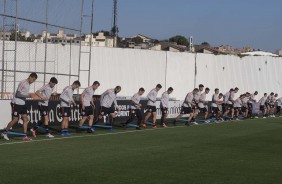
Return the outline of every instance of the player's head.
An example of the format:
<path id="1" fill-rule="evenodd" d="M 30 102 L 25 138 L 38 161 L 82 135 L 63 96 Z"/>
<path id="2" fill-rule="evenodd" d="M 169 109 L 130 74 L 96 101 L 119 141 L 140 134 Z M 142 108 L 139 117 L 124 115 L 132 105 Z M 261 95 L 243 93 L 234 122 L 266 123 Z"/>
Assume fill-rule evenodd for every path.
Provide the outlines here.
<path id="1" fill-rule="evenodd" d="M 193 94 L 197 94 L 195 93 L 199 92 L 199 90 L 200 89 L 196 88 L 192 91 Z"/>
<path id="2" fill-rule="evenodd" d="M 162 85 L 161 84 L 157 84 L 156 86 L 156 90 L 159 91 L 162 87 Z"/>
<path id="3" fill-rule="evenodd" d="M 219 94 L 219 89 L 217 88 L 213 91 L 215 91 L 215 94 Z"/>
<path id="4" fill-rule="evenodd" d="M 246 94 L 242 94 L 241 93 L 240 98 L 245 98 L 246 96 Z"/>
<path id="5" fill-rule="evenodd" d="M 208 87 L 206 88 L 205 89 L 205 93 L 208 94 L 210 90 Z"/>
<path id="6" fill-rule="evenodd" d="M 138 93 L 140 96 L 144 94 L 145 90 L 143 87 L 141 87 L 138 92 Z"/>
<path id="7" fill-rule="evenodd" d="M 229 91 L 231 92 L 235 90 L 233 89 L 232 87 Z"/>
<path id="8" fill-rule="evenodd" d="M 254 95 L 258 95 L 258 91 L 255 91 Z"/>
<path id="9" fill-rule="evenodd" d="M 235 87 L 234 91 L 236 94 L 239 90 L 239 88 L 237 87 Z"/>
<path id="10" fill-rule="evenodd" d="M 249 97 L 250 95 L 249 91 L 248 93 L 247 91 L 245 94 L 246 97 Z"/>
<path id="11" fill-rule="evenodd" d="M 219 97 L 220 100 L 223 96 L 223 94 L 221 92 L 218 97 Z"/>
<path id="12" fill-rule="evenodd" d="M 200 84 L 198 89 L 200 90 L 198 91 L 203 91 L 204 87 L 204 85 L 202 84 Z"/>
<path id="13" fill-rule="evenodd" d="M 38 77 L 36 73 L 31 73 L 28 78 L 29 84 L 32 84 L 34 81 L 35 83 L 35 81 Z"/>
<path id="14" fill-rule="evenodd" d="M 94 90 L 98 89 L 98 88 L 100 85 L 101 84 L 97 81 L 94 81 L 92 85 L 92 86 Z"/>
<path id="15" fill-rule="evenodd" d="M 264 97 L 267 97 L 267 93 L 264 93 Z"/>
<path id="16" fill-rule="evenodd" d="M 81 85 L 79 81 L 77 80 L 73 82 L 72 87 L 73 90 L 79 88 Z"/>
<path id="17" fill-rule="evenodd" d="M 271 91 L 270 96 L 273 96 L 275 94 L 272 92 Z"/>
<path id="18" fill-rule="evenodd" d="M 121 91 L 121 86 L 116 86 L 114 90 L 116 95 L 118 93 Z"/>
<path id="19" fill-rule="evenodd" d="M 58 85 L 58 80 L 54 77 L 52 77 L 49 82 L 49 85 L 52 89 L 57 83 Z"/>
<path id="20" fill-rule="evenodd" d="M 277 93 L 273 96 L 278 97 L 278 94 Z"/>
<path id="21" fill-rule="evenodd" d="M 169 87 L 167 91 L 169 95 L 170 94 L 173 92 L 173 88 L 171 87 Z"/>

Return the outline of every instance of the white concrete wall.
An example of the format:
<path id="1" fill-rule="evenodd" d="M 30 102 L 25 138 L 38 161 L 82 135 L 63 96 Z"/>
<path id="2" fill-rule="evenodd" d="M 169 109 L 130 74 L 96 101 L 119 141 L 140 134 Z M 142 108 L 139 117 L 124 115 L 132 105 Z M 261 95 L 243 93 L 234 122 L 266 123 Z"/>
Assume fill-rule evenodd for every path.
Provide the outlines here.
<path id="1" fill-rule="evenodd" d="M 239 94 L 247 91 L 251 92 L 258 90 L 260 95 L 265 92 L 276 92 L 282 95 L 282 83 L 281 79 L 282 61 L 282 57 L 248 56 L 242 58 L 235 56 L 226 55 L 198 54 L 146 50 L 92 47 L 92 54 L 90 72 L 90 83 L 97 79 L 102 84 L 96 93 L 101 94 L 104 90 L 115 87 L 117 85 L 121 85 L 122 89 L 120 95 L 125 96 L 130 96 L 137 91 L 139 87 L 144 87 L 146 91 L 145 95 L 159 83 L 163 85 L 163 89 L 159 92 L 159 96 L 168 87 L 172 86 L 175 90 L 171 96 L 180 100 L 184 98 L 187 92 L 191 91 L 194 87 L 201 83 L 210 88 L 212 93 L 215 88 L 219 88 L 221 92 L 225 93 L 231 88 L 236 86 L 240 88 Z M 81 92 L 88 84 L 88 71 L 78 73 L 79 63 L 79 46 L 74 45 L 48 44 L 47 55 L 47 65 L 46 72 L 51 73 L 55 73 L 59 81 L 57 88 L 57 92 L 61 92 L 63 88 L 73 82 L 77 77 L 69 77 L 68 74 L 79 75 L 82 86 Z M 16 69 L 22 71 L 27 71 L 44 72 L 45 43 L 31 43 L 23 42 L 17 44 L 17 58 Z M 81 70 L 89 70 L 89 56 L 85 53 L 81 55 Z M 13 60 L 13 53 L 6 52 L 5 57 L 8 62 L 6 63 L 9 70 L 13 70 L 14 65 Z M 31 90 L 34 91 L 43 85 L 43 74 L 40 74 L 38 79 Z M 16 79 L 17 83 L 28 76 L 28 73 L 16 73 Z M 2 66 L 2 44 L 0 44 L 0 69 Z M 13 87 L 10 82 L 7 86 L 7 92 L 13 92 Z M 6 42 L 6 48 L 13 48 L 13 42 Z M 89 47 L 84 46 L 81 50 L 89 52 Z M 11 82 L 14 78 L 10 71 L 11 76 L 8 78 Z M 54 75 L 50 74 L 46 75 L 47 80 Z M 195 62 L 197 71 L 195 76 Z"/>

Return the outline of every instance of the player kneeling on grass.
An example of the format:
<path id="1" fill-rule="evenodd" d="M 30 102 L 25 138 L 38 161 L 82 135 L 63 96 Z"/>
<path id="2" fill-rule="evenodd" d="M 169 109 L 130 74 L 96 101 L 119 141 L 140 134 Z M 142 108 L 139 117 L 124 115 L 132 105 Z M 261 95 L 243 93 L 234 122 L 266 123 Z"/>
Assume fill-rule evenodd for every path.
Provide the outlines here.
<path id="1" fill-rule="evenodd" d="M 5 133 L 4 131 L 1 135 L 5 140 L 9 140 L 9 139 L 7 135 L 8 131 L 12 128 L 13 125 L 19 121 L 19 117 L 21 114 L 21 118 L 23 121 L 23 133 L 26 134 L 27 132 L 28 120 L 26 102 L 26 98 L 31 98 L 36 94 L 32 93 L 29 93 L 30 86 L 37 78 L 37 74 L 35 73 L 31 73 L 28 78 L 20 82 L 15 93 L 11 103 L 12 111 L 12 120 L 10 121 L 5 129 Z M 31 139 L 27 136 L 26 136 L 22 139 L 25 141 L 29 141 Z"/>
<path id="2" fill-rule="evenodd" d="M 117 111 L 121 111 L 120 110 L 118 106 L 117 101 L 116 102 L 117 95 L 121 90 L 121 86 L 117 86 L 113 89 L 109 89 L 105 91 L 105 92 L 101 94 L 100 101 L 100 105 L 101 105 L 100 109 L 100 113 L 94 124 L 98 123 L 103 117 L 109 114 L 111 116 L 110 123 L 112 126 L 114 122 L 115 117 L 116 119 L 115 108 Z M 114 103 L 114 108 L 112 108 L 112 104 Z"/>
<path id="3" fill-rule="evenodd" d="M 163 127 L 167 127 L 166 123 L 165 122 L 166 119 L 168 115 L 168 110 L 169 94 L 171 94 L 173 92 L 173 88 L 171 87 L 169 87 L 168 90 L 163 93 L 161 97 L 161 101 L 160 106 L 162 114 L 161 119 L 161 126 Z"/>
<path id="4" fill-rule="evenodd" d="M 196 105 L 193 99 L 194 99 L 194 95 L 200 90 L 197 88 L 196 88 L 191 92 L 189 92 L 186 96 L 181 108 L 181 112 L 180 113 L 176 118 L 173 123 L 175 125 L 176 125 L 176 121 L 184 115 L 187 114 L 189 115 L 188 120 L 186 120 L 185 125 L 196 124 L 194 125 L 198 124 L 195 122 L 191 122 L 192 118 L 193 118 L 194 114 L 192 107 Z"/>
<path id="5" fill-rule="evenodd" d="M 156 123 L 157 114 L 156 109 L 156 103 L 158 92 L 162 87 L 161 84 L 157 84 L 156 88 L 152 89 L 148 94 L 147 96 L 148 100 L 147 105 L 147 115 L 145 117 L 144 121 L 145 125 L 146 123 L 151 116 L 152 114 L 153 116 L 153 124 L 152 128 L 157 128 Z"/>
<path id="6" fill-rule="evenodd" d="M 38 90 L 37 90 L 35 94 L 41 99 L 38 103 L 40 113 L 41 117 L 41 121 L 40 119 L 37 124 L 32 128 L 30 130 L 34 138 L 35 136 L 36 138 L 36 131 L 43 123 L 44 121 L 44 128 L 48 138 L 53 138 L 54 136 L 49 133 L 49 130 L 48 125 L 49 119 L 48 114 L 49 116 L 48 106 L 49 100 L 53 92 L 53 90 L 55 86 L 58 82 L 56 78 L 54 77 L 52 77 L 49 82 L 49 83 L 45 85 Z"/>
<path id="7" fill-rule="evenodd" d="M 129 118 L 126 122 L 124 126 L 125 126 L 134 120 L 135 116 L 137 117 L 138 121 L 138 127 L 135 129 L 141 129 L 139 128 L 143 126 L 142 121 L 141 109 L 142 105 L 140 103 L 140 97 L 144 94 L 145 90 L 144 88 L 140 88 L 138 92 L 132 96 L 131 101 L 132 104 L 131 105 L 129 111 Z"/>
<path id="8" fill-rule="evenodd" d="M 65 87 L 63 91 L 60 96 L 61 114 L 63 118 L 61 125 L 61 135 L 64 136 L 69 136 L 70 134 L 68 130 L 69 118 L 71 114 L 71 105 L 76 105 L 75 100 L 74 102 L 73 96 L 74 90 L 80 87 L 81 85 L 79 81 L 77 80 L 78 81 L 74 81 L 72 85 L 70 86 Z"/>
<path id="9" fill-rule="evenodd" d="M 101 84 L 97 81 L 96 81 L 92 84 L 93 85 L 88 87 L 82 92 L 81 97 L 81 104 L 82 102 L 81 109 L 81 114 L 82 118 L 79 123 L 79 127 L 81 127 L 84 123 L 87 118 L 89 119 L 88 123 L 89 127 L 87 130 L 88 133 L 92 133 L 95 131 L 92 127 L 94 118 L 94 101 L 93 96 L 95 91 L 100 85 Z"/>

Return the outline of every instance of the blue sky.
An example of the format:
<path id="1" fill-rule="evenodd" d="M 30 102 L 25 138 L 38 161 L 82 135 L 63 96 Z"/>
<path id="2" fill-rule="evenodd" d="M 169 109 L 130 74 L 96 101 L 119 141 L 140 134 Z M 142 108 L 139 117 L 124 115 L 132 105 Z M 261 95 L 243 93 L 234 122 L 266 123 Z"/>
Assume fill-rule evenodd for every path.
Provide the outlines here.
<path id="1" fill-rule="evenodd" d="M 214 46 L 226 44 L 236 47 L 250 46 L 254 48 L 269 51 L 274 51 L 282 47 L 282 0 L 118 0 L 118 18 L 119 36 L 124 37 L 130 37 L 139 34 L 162 40 L 176 35 L 193 36 L 195 44 L 204 42 L 205 41 Z M 49 5 L 48 20 L 54 24 L 58 24 L 79 29 L 79 19 L 81 6 L 78 0 L 49 0 Z M 103 30 L 110 30 L 112 22 L 113 0 L 95 0 L 94 15 L 94 31 Z M 21 0 L 19 7 L 20 11 L 20 15 L 30 18 L 34 18 L 38 20 L 44 20 L 44 4 L 45 0 Z M 45 27 L 23 22 L 21 27 L 28 27 L 36 32 L 40 32 Z M 89 15 L 91 8 L 91 0 L 85 0 L 85 14 Z M 84 32 L 87 32 L 90 19 L 86 17 L 84 19 Z M 0 0 L 0 8 L 2 5 L 3 0 Z"/>

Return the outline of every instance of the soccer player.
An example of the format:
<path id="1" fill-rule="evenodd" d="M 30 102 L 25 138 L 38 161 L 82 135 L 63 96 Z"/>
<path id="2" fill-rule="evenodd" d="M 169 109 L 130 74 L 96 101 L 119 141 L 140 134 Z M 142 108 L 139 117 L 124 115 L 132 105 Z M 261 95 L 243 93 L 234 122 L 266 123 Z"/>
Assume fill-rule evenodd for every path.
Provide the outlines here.
<path id="1" fill-rule="evenodd" d="M 280 118 L 281 117 L 281 113 L 282 101 L 282 97 L 281 97 L 277 99 L 277 109 L 276 114 L 280 113 L 279 114 Z"/>
<path id="2" fill-rule="evenodd" d="M 94 101 L 93 96 L 95 92 L 95 91 L 100 85 L 101 84 L 97 81 L 94 81 L 92 85 L 88 87 L 82 92 L 81 97 L 81 115 L 82 117 L 79 123 L 79 127 L 81 127 L 84 123 L 87 118 L 89 118 L 89 119 L 88 123 L 89 127 L 87 130 L 88 133 L 92 133 L 95 131 L 92 127 L 94 118 Z"/>
<path id="3" fill-rule="evenodd" d="M 144 123 L 146 123 L 148 119 L 149 119 L 152 114 L 153 116 L 153 124 L 152 128 L 157 128 L 156 123 L 157 114 L 156 109 L 156 103 L 158 92 L 162 87 L 161 84 L 157 84 L 155 88 L 150 91 L 147 96 L 148 100 L 147 105 L 147 115 L 145 116 Z"/>
<path id="4" fill-rule="evenodd" d="M 213 116 L 218 120 L 224 120 L 220 118 L 222 114 L 222 112 L 219 108 L 219 107 L 223 102 L 224 101 L 220 100 L 223 96 L 223 95 L 221 92 L 219 95 L 219 89 L 217 88 L 216 87 L 215 92 L 212 97 L 211 112 L 212 116 Z"/>
<path id="5" fill-rule="evenodd" d="M 236 87 L 233 91 L 230 92 L 230 94 L 229 98 L 227 102 L 228 106 L 228 110 L 231 110 L 231 118 L 234 119 L 234 111 L 235 113 L 234 109 L 234 105 L 235 99 L 234 100 L 235 94 L 236 93 L 239 91 L 239 88 Z M 225 117 L 227 114 L 224 114 Z"/>
<path id="6" fill-rule="evenodd" d="M 68 130 L 69 118 L 71 114 L 71 105 L 76 105 L 75 100 L 74 102 L 73 96 L 74 90 L 80 87 L 81 85 L 79 81 L 77 80 L 78 81 L 74 81 L 72 85 L 64 88 L 62 94 L 61 92 L 60 98 L 61 112 L 63 119 L 61 125 L 61 135 L 64 136 L 69 136 L 70 134 Z"/>
<path id="7" fill-rule="evenodd" d="M 204 85 L 202 84 L 200 84 L 198 89 L 200 90 L 194 95 L 194 100 L 196 105 L 193 107 L 193 110 L 195 110 L 199 108 L 198 106 L 199 100 L 200 102 L 200 97 L 204 89 Z"/>
<path id="8" fill-rule="evenodd" d="M 114 122 L 114 120 L 116 117 L 115 110 L 120 111 L 119 106 L 118 108 L 117 100 L 116 102 L 117 95 L 121 90 L 121 86 L 116 86 L 115 88 L 106 90 L 105 92 L 101 94 L 100 101 L 100 113 L 94 124 L 95 124 L 105 116 L 109 114 L 111 117 L 110 122 L 112 126 Z M 112 108 L 112 104 L 114 103 L 114 108 Z"/>
<path id="9" fill-rule="evenodd" d="M 173 88 L 171 87 L 169 87 L 168 90 L 163 93 L 161 97 L 161 101 L 160 106 L 162 114 L 161 119 L 161 126 L 163 127 L 167 127 L 166 123 L 165 122 L 166 119 L 168 115 L 168 109 L 169 95 L 173 92 Z"/>
<path id="10" fill-rule="evenodd" d="M 250 97 L 251 94 L 248 92 L 247 93 L 243 95 L 246 95 L 241 99 L 242 103 L 241 111 L 245 119 L 248 117 L 249 110 L 248 105 L 248 104 Z"/>
<path id="11" fill-rule="evenodd" d="M 225 94 L 223 97 L 223 105 L 222 103 L 223 108 L 223 112 L 224 112 L 223 116 L 227 116 L 231 109 L 230 108 L 228 105 L 228 101 L 231 93 L 232 92 L 235 90 L 232 88 L 226 93 Z"/>
<path id="12" fill-rule="evenodd" d="M 41 117 L 41 121 L 40 119 L 37 124 L 32 128 L 30 130 L 34 138 L 35 136 L 36 138 L 36 131 L 44 122 L 44 127 L 46 135 L 49 138 L 54 138 L 54 136 L 49 133 L 48 123 L 49 121 L 49 113 L 48 106 L 49 100 L 53 92 L 53 90 L 58 81 L 55 77 L 52 77 L 49 82 L 49 83 L 45 85 L 35 92 L 35 94 L 41 99 L 45 99 L 39 101 L 38 104 Z"/>
<path id="13" fill-rule="evenodd" d="M 267 97 L 267 93 L 264 93 L 264 95 L 258 102 L 260 105 L 260 109 L 263 114 L 263 118 L 266 118 L 267 110 L 266 105 Z"/>
<path id="14" fill-rule="evenodd" d="M 206 102 L 206 96 L 209 92 L 210 90 L 209 88 L 205 88 L 205 91 L 202 93 L 201 94 L 199 99 L 198 100 L 198 104 L 199 112 L 204 114 L 205 123 L 209 123 L 210 121 L 209 122 L 208 117 L 209 113 L 207 108 L 208 102 L 207 100 Z M 194 117 L 195 119 L 198 114 L 198 112 L 196 112 L 194 113 Z"/>
<path id="15" fill-rule="evenodd" d="M 250 95 L 248 103 L 247 102 L 248 107 L 248 111 L 251 118 L 253 117 L 252 110 L 253 112 L 253 103 L 257 102 L 256 101 L 255 96 L 259 94 L 258 93 L 256 90 L 254 93 Z"/>
<path id="16" fill-rule="evenodd" d="M 191 92 L 189 92 L 186 96 L 184 101 L 182 105 L 180 114 L 177 116 L 173 123 L 175 126 L 177 119 L 181 118 L 184 114 L 188 114 L 189 115 L 188 120 L 185 124 L 186 125 L 193 124 L 197 125 L 199 123 L 193 122 L 191 122 L 194 115 L 194 114 L 192 107 L 196 105 L 194 101 L 194 96 L 197 92 L 198 94 L 199 89 L 197 88 L 196 88 Z"/>
<path id="17" fill-rule="evenodd" d="M 131 99 L 131 105 L 129 111 L 129 118 L 126 122 L 126 124 L 127 124 L 133 121 L 135 117 L 136 116 L 138 120 L 138 126 L 140 126 L 135 129 L 141 129 L 139 128 L 143 126 L 142 122 L 142 118 L 141 109 L 142 105 L 140 103 L 140 97 L 144 94 L 145 90 L 144 88 L 140 88 L 138 92 L 133 95 Z"/>
<path id="18" fill-rule="evenodd" d="M 15 123 L 17 123 L 19 119 L 19 115 L 21 115 L 21 119 L 23 120 L 23 133 L 26 134 L 27 132 L 28 120 L 26 102 L 26 98 L 30 98 L 35 94 L 33 93 L 29 93 L 30 85 L 35 82 L 35 81 L 37 78 L 38 77 L 36 73 L 31 73 L 28 78 L 20 82 L 15 93 L 11 103 L 12 111 L 12 120 L 10 121 L 5 129 L 5 130 L 1 135 L 5 140 L 9 140 L 7 133 L 12 127 Z M 31 139 L 27 136 L 26 136 L 22 139 L 25 141 L 29 141 Z"/>
<path id="19" fill-rule="evenodd" d="M 235 120 L 239 120 L 238 117 L 240 114 L 242 109 L 241 109 L 243 105 L 242 99 L 245 98 L 245 94 L 241 94 L 243 95 L 239 95 L 241 96 L 235 100 L 234 103 L 234 114 L 235 114 L 234 118 Z"/>

